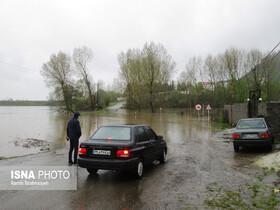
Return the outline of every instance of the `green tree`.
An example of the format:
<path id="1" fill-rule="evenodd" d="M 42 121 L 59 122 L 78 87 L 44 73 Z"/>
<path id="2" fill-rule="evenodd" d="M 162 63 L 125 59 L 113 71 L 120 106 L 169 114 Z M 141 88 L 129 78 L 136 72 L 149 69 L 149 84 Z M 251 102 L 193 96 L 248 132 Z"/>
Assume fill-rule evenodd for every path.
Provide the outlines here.
<path id="1" fill-rule="evenodd" d="M 64 110 L 68 112 L 73 112 L 73 103 L 75 98 L 74 83 L 74 82 L 71 77 L 73 74 L 73 70 L 71 67 L 71 57 L 65 53 L 64 53 L 60 51 L 57 55 L 55 54 L 51 55 L 49 61 L 43 64 L 41 71 L 41 75 L 43 76 L 48 87 L 52 87 L 53 89 L 54 97 L 58 100 L 60 100 L 64 102 Z"/>

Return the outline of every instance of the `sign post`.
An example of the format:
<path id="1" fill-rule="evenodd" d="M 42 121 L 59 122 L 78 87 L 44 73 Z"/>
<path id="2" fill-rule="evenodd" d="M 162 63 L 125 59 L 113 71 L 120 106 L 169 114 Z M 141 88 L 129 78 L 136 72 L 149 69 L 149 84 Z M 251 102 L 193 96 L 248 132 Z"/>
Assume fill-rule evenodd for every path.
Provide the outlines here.
<path id="1" fill-rule="evenodd" d="M 211 110 L 212 109 L 210 105 L 208 104 L 206 108 L 208 112 L 208 123 L 210 121 L 209 110 Z"/>
<path id="2" fill-rule="evenodd" d="M 201 104 L 197 104 L 196 103 L 195 108 L 198 112 L 198 117 L 199 115 L 199 111 L 203 110 L 202 109 L 202 105 Z"/>

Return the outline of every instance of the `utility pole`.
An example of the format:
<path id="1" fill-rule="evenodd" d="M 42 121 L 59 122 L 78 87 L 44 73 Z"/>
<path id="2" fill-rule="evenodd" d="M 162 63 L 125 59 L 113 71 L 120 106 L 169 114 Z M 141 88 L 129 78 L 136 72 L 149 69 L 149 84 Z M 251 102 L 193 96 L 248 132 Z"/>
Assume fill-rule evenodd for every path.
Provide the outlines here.
<path id="1" fill-rule="evenodd" d="M 99 93 L 98 95 L 99 89 L 99 85 L 100 85 L 98 81 L 97 86 L 97 90 L 96 94 L 97 96 L 96 100 L 97 106 L 97 111 L 99 107 Z"/>
<path id="2" fill-rule="evenodd" d="M 231 114 L 230 123 L 232 126 L 232 85 L 230 85 L 230 98 L 231 110 Z"/>
<path id="3" fill-rule="evenodd" d="M 192 112 L 191 99 L 191 91 L 189 91 L 189 116 L 192 117 Z"/>

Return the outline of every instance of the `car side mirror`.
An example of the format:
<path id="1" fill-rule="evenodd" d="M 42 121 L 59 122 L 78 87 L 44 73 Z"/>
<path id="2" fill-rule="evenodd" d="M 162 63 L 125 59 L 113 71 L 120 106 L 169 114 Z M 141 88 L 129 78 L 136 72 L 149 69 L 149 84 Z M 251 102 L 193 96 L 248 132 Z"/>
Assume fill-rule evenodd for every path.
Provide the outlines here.
<path id="1" fill-rule="evenodd" d="M 158 135 L 158 140 L 162 140 L 163 138 L 163 136 L 162 135 Z"/>

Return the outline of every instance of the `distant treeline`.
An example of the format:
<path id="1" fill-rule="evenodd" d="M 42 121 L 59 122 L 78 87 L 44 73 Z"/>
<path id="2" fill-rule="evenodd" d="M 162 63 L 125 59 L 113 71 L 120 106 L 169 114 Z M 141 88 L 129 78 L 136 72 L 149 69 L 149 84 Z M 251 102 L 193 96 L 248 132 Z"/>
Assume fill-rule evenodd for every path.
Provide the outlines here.
<path id="1" fill-rule="evenodd" d="M 57 101 L 37 101 L 21 100 L 14 100 L 16 101 L 12 100 L 2 100 L 4 101 L 0 101 L 0 106 L 57 106 L 61 103 Z"/>
<path id="2" fill-rule="evenodd" d="M 130 49 L 119 54 L 120 74 L 122 80 L 126 87 L 124 94 L 127 100 L 126 107 L 129 109 L 135 109 L 139 110 L 150 108 L 152 112 L 161 108 L 179 108 L 194 107 L 196 103 L 209 104 L 213 107 L 222 107 L 226 104 L 235 103 L 247 103 L 253 92 L 258 101 L 268 102 L 280 100 L 280 51 L 268 54 L 255 49 L 249 50 L 244 50 L 232 47 L 217 55 L 209 55 L 206 57 L 193 57 L 188 60 L 184 71 L 182 71 L 176 81 L 170 81 L 174 72 L 175 63 L 162 44 L 144 44 L 143 49 Z M 255 92 L 262 93 L 257 96 Z"/>

